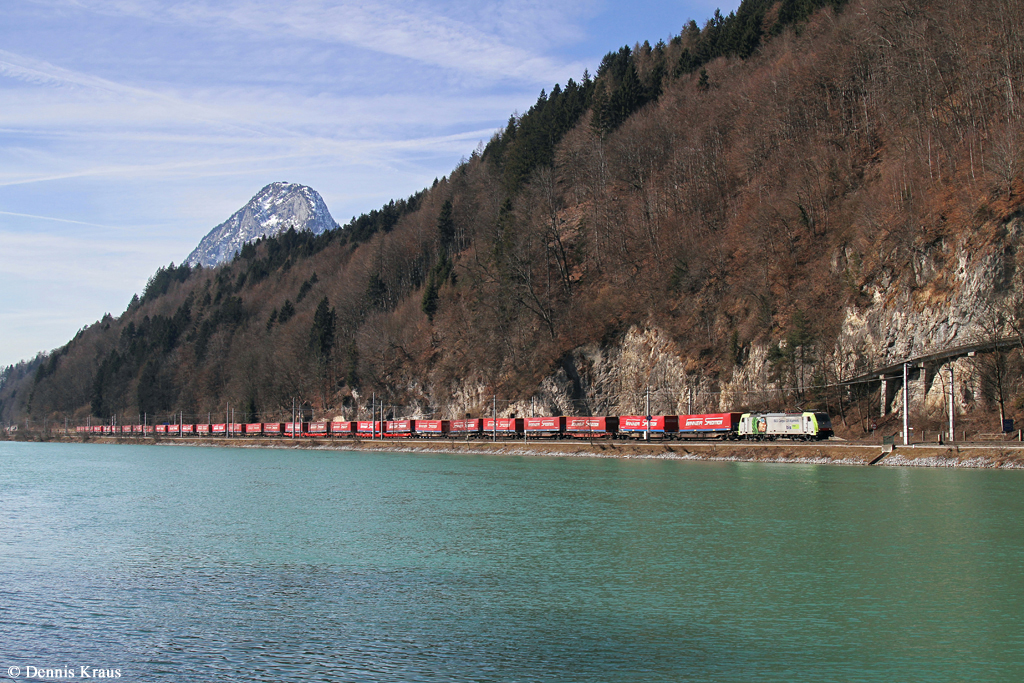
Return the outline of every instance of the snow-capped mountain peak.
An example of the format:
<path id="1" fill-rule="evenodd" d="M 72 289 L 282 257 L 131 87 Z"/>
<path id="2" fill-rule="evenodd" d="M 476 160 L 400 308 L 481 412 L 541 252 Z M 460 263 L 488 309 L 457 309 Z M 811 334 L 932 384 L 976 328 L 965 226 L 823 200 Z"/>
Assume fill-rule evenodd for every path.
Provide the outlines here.
<path id="1" fill-rule="evenodd" d="M 212 267 L 231 260 L 244 244 L 268 236 L 273 236 L 292 228 L 297 231 L 308 230 L 318 234 L 337 226 L 323 200 L 316 191 L 306 186 L 276 181 L 265 187 L 242 208 L 204 237 L 186 261 L 191 266 Z"/>

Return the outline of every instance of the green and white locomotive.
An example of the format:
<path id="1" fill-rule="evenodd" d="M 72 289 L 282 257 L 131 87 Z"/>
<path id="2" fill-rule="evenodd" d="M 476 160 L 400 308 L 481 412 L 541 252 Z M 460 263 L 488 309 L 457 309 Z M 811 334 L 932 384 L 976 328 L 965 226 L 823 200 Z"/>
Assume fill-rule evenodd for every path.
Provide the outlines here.
<path id="1" fill-rule="evenodd" d="M 774 440 L 780 438 L 786 438 L 798 440 L 822 440 L 831 437 L 833 433 L 831 422 L 827 413 L 819 412 L 804 412 L 802 413 L 746 413 L 741 416 L 738 428 L 738 436 L 743 439 L 760 440 Z"/>

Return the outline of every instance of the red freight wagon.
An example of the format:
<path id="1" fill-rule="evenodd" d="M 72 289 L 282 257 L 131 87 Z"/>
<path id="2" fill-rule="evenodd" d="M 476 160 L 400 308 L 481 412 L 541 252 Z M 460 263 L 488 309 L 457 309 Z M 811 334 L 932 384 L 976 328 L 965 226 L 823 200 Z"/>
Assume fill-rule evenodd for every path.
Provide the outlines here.
<path id="1" fill-rule="evenodd" d="M 160 434 L 166 434 L 168 431 L 168 425 L 156 425 L 155 428 L 155 433 Z"/>
<path id="2" fill-rule="evenodd" d="M 374 438 L 382 436 L 382 423 L 379 421 L 357 421 L 357 436 L 364 438 Z"/>
<path id="3" fill-rule="evenodd" d="M 227 426 L 228 434 L 233 435 L 239 435 L 244 433 L 244 425 L 241 423 L 229 423 Z"/>
<path id="4" fill-rule="evenodd" d="M 135 434 L 140 434 L 144 433 L 144 425 L 133 425 L 132 428 L 132 432 Z"/>
<path id="5" fill-rule="evenodd" d="M 297 436 L 302 434 L 308 426 L 308 423 L 298 422 L 288 422 L 283 424 L 284 434 L 287 436 Z"/>
<path id="6" fill-rule="evenodd" d="M 528 417 L 524 419 L 524 431 L 527 436 L 560 438 L 565 433 L 566 427 L 566 418 L 563 416 L 555 417 Z"/>
<path id="7" fill-rule="evenodd" d="M 334 435 L 351 435 L 354 431 L 353 427 L 354 423 L 350 421 L 342 421 L 338 422 L 330 422 L 330 432 Z"/>
<path id="8" fill-rule="evenodd" d="M 247 423 L 244 427 L 244 432 L 246 435 L 255 436 L 261 435 L 263 426 L 262 423 Z"/>
<path id="9" fill-rule="evenodd" d="M 151 425 L 147 425 L 149 426 L 144 426 L 144 434 L 154 434 L 154 427 Z"/>
<path id="10" fill-rule="evenodd" d="M 466 419 L 462 420 L 451 420 L 449 432 L 453 436 L 478 436 L 482 434 L 483 426 L 483 421 L 480 419 Z"/>
<path id="11" fill-rule="evenodd" d="M 263 431 L 264 435 L 271 436 L 278 436 L 282 433 L 283 429 L 283 423 L 263 423 Z"/>
<path id="12" fill-rule="evenodd" d="M 398 438 L 407 437 L 411 436 L 413 422 L 410 420 L 390 420 L 386 422 L 385 437 Z"/>
<path id="13" fill-rule="evenodd" d="M 210 434 L 211 429 L 211 425 L 207 424 L 197 424 L 193 425 L 182 425 L 182 433 L 185 434 L 193 433 L 204 435 Z"/>
<path id="14" fill-rule="evenodd" d="M 514 437 L 523 434 L 523 418 L 500 418 L 496 419 L 484 419 L 484 429 L 485 435 L 490 435 L 495 433 L 499 436 L 510 436 Z"/>
<path id="15" fill-rule="evenodd" d="M 681 436 L 702 437 L 728 437 L 737 433 L 741 416 L 741 413 L 724 413 L 720 414 L 686 415 L 679 416 L 679 431 Z"/>
<path id="16" fill-rule="evenodd" d="M 217 423 L 210 425 L 213 435 L 226 435 L 227 425 L 226 423 Z"/>
<path id="17" fill-rule="evenodd" d="M 604 438 L 609 437 L 614 438 L 618 432 L 619 422 L 619 417 L 568 417 L 566 428 L 568 433 L 574 437 L 585 438 Z"/>
<path id="18" fill-rule="evenodd" d="M 131 425 L 122 425 L 120 428 L 120 432 L 123 434 L 131 434 L 133 430 L 133 429 Z"/>
<path id="19" fill-rule="evenodd" d="M 311 422 L 307 424 L 307 428 L 303 435 L 307 436 L 320 437 L 326 436 L 328 432 L 328 422 Z"/>
<path id="20" fill-rule="evenodd" d="M 664 416 L 651 416 L 649 420 L 644 416 L 620 416 L 619 421 L 619 434 L 628 434 L 642 438 L 645 432 L 652 438 L 667 438 L 678 432 L 679 421 L 677 416 L 668 415 Z"/>
<path id="21" fill-rule="evenodd" d="M 417 435 L 426 436 L 445 436 L 450 430 L 451 426 L 451 422 L 446 420 L 414 420 L 414 431 Z"/>
<path id="22" fill-rule="evenodd" d="M 98 433 L 102 434 L 105 430 L 105 426 L 99 425 L 101 426 L 93 426 L 92 428 L 92 432 L 94 433 Z"/>

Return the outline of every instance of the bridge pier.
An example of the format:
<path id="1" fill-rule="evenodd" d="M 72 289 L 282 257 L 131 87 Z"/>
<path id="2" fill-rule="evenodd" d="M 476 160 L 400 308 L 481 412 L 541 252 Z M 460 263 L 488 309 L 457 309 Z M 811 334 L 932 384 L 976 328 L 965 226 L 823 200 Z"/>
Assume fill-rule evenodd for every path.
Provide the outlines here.
<path id="1" fill-rule="evenodd" d="M 883 375 L 879 375 L 880 387 L 880 417 L 884 417 L 892 412 L 892 404 L 898 393 L 902 388 L 902 377 L 894 377 Z"/>
<path id="2" fill-rule="evenodd" d="M 888 385 L 886 376 L 884 375 L 879 375 L 880 387 L 880 417 L 884 418 L 888 414 L 889 406 Z"/>

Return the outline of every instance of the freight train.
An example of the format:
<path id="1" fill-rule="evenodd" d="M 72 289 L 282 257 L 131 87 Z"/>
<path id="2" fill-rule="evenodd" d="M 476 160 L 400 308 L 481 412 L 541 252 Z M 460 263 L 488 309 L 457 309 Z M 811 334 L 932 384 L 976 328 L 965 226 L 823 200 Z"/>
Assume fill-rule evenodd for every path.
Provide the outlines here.
<path id="1" fill-rule="evenodd" d="M 283 422 L 80 426 L 75 429 L 79 435 L 213 438 L 220 437 L 345 438 L 370 439 L 446 438 L 451 439 L 626 439 L 775 440 L 781 438 L 796 440 L 822 440 L 833 436 L 830 416 L 823 412 L 781 413 L 731 413 L 642 416 L 485 418 L 452 420 L 418 420 Z"/>

